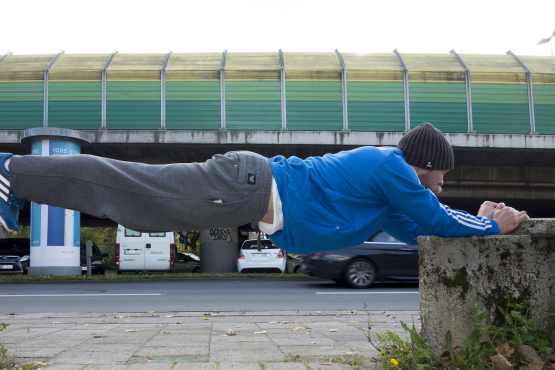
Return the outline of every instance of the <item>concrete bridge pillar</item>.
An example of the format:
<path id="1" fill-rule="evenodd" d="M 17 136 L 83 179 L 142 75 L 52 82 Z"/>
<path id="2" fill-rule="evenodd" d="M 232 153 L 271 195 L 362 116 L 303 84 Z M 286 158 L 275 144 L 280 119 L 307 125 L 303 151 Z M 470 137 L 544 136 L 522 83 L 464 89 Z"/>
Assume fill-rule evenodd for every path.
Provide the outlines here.
<path id="1" fill-rule="evenodd" d="M 496 306 L 506 309 L 509 297 L 513 303 L 528 300 L 538 305 L 532 312 L 532 317 L 546 323 L 546 315 L 552 312 L 555 306 L 555 219 L 530 219 L 522 223 L 511 235 L 461 238 L 418 237 L 420 260 L 420 301 L 422 324 L 421 335 L 437 354 L 441 354 L 445 349 L 445 334 L 450 329 L 453 340 L 453 346 L 461 345 L 474 330 L 474 323 L 470 318 L 470 307 L 478 302 L 483 304 L 482 311 L 489 311 L 495 319 L 494 324 L 502 324 L 502 317 Z"/>
<path id="2" fill-rule="evenodd" d="M 216 273 L 237 272 L 238 246 L 238 228 L 218 228 L 214 229 L 200 230 L 200 273 Z"/>
<path id="3" fill-rule="evenodd" d="M 80 212 L 35 203 L 31 201 L 31 238 L 30 265 L 28 269 L 29 275 L 81 275 L 80 258 Z M 81 146 L 90 145 L 90 138 L 81 132 L 68 129 L 41 127 L 26 130 L 21 141 L 31 146 L 33 155 L 51 156 L 64 155 L 75 155 L 81 153 Z"/>

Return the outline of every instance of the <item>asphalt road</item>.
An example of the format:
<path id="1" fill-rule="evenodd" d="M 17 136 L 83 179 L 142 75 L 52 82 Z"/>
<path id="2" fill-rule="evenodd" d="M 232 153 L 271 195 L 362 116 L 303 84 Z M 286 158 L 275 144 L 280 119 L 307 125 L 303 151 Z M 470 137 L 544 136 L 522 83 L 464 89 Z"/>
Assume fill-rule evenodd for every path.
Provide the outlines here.
<path id="1" fill-rule="evenodd" d="M 147 312 L 152 311 L 165 312 L 204 311 L 246 311 L 305 310 L 363 310 L 365 302 L 369 311 L 386 310 L 403 310 L 419 311 L 419 299 L 418 286 L 414 284 L 376 284 L 372 288 L 363 290 L 350 289 L 330 281 L 266 281 L 243 280 L 239 281 L 144 282 L 110 283 L 20 284 L 0 284 L 0 314 L 83 312 Z"/>

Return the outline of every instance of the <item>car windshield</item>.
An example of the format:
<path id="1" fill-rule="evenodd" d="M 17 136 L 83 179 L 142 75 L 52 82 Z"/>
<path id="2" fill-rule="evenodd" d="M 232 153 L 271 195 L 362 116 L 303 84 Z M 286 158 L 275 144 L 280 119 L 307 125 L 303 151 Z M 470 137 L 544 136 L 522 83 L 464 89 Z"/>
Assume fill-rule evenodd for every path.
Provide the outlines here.
<path id="1" fill-rule="evenodd" d="M 92 246 L 92 255 L 95 256 L 100 256 L 101 254 L 101 253 L 98 247 L 94 244 Z M 84 244 L 82 244 L 80 248 L 80 253 L 82 257 L 85 257 L 86 255 L 86 245 Z"/>
<path id="2" fill-rule="evenodd" d="M 257 242 L 258 241 L 255 240 L 251 241 L 245 241 L 241 248 L 243 250 L 256 250 L 257 248 Z M 264 250 L 273 249 L 280 249 L 279 247 L 273 244 L 268 240 L 265 240 L 261 241 L 261 249 L 266 249 Z"/>
<path id="3" fill-rule="evenodd" d="M 194 260 L 199 261 L 200 261 L 200 258 L 197 256 L 191 253 L 185 253 L 185 255 Z"/>
<path id="4" fill-rule="evenodd" d="M 13 242 L 8 240 L 4 240 L 0 245 L 0 254 L 6 255 L 7 254 L 13 254 L 30 253 L 30 242 L 26 242 L 16 241 Z"/>
<path id="5" fill-rule="evenodd" d="M 371 237 L 369 241 L 371 242 L 384 243 L 402 243 L 402 242 L 383 231 L 379 231 Z"/>

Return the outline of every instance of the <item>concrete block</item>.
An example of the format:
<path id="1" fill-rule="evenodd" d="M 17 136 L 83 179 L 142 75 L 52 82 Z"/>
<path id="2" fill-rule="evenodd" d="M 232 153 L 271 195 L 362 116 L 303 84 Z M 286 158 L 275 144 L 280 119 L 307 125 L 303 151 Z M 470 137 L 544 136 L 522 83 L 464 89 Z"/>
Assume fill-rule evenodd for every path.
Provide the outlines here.
<path id="1" fill-rule="evenodd" d="M 477 303 L 483 303 L 483 309 L 493 313 L 496 323 L 502 323 L 502 317 L 496 306 L 506 307 L 510 295 L 512 302 L 533 301 L 538 307 L 531 313 L 533 317 L 543 321 L 546 315 L 555 309 L 555 219 L 532 219 L 522 223 L 511 235 L 480 237 L 454 238 L 418 237 L 420 260 L 420 300 L 422 324 L 421 335 L 437 354 L 445 349 L 445 334 L 450 329 L 453 339 L 454 345 L 460 345 L 467 339 L 474 329 L 474 324 L 470 318 L 470 307 Z"/>

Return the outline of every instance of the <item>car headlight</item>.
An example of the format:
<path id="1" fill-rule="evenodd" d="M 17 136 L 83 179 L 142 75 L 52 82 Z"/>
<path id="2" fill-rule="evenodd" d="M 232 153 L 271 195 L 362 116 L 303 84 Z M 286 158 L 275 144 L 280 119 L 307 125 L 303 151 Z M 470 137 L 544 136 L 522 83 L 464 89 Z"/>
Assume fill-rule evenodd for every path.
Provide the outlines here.
<path id="1" fill-rule="evenodd" d="M 24 262 L 29 261 L 29 257 L 30 259 L 29 255 L 24 255 L 26 256 L 21 257 L 20 262 Z"/>
<path id="2" fill-rule="evenodd" d="M 94 261 L 90 264 L 98 265 L 99 264 L 103 264 L 103 261 L 99 260 L 95 261 Z"/>

